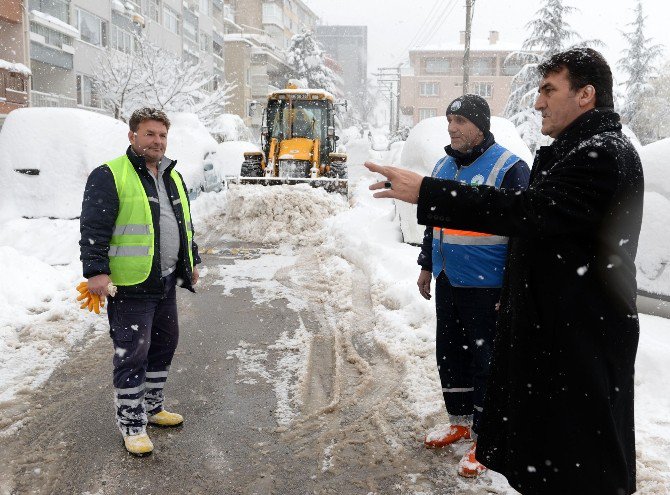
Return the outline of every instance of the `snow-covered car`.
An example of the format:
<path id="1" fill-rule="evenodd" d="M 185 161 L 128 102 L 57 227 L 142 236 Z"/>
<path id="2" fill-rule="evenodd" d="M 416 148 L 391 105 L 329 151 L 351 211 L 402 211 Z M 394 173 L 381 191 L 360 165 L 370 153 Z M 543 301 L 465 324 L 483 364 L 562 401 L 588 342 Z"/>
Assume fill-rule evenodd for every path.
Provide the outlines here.
<path id="1" fill-rule="evenodd" d="M 670 223 L 670 181 L 668 177 L 668 158 L 670 154 L 670 137 L 644 146 L 640 150 L 640 155 L 643 167 L 645 186 L 644 211 L 638 251 L 636 259 L 638 288 L 645 292 L 670 296 L 670 252 L 667 248 L 670 244 L 670 231 L 668 227 Z"/>
<path id="2" fill-rule="evenodd" d="M 448 122 L 446 117 L 435 117 L 422 120 L 412 129 L 404 145 L 400 159 L 400 165 L 423 175 L 430 175 L 437 161 L 445 155 L 444 147 L 450 143 L 448 131 Z M 497 142 L 511 151 L 532 166 L 532 155 L 528 147 L 522 140 L 514 126 L 509 120 L 494 115 L 491 119 L 491 130 L 495 137 Z M 420 244 L 423 238 L 424 226 L 418 225 L 416 217 L 417 213 L 417 207 L 403 202 L 396 202 L 396 210 L 399 220 L 404 241 L 411 244 Z"/>
<path id="3" fill-rule="evenodd" d="M 79 109 L 59 108 L 24 108 L 9 113 L 0 133 L 0 183 L 4 185 L 0 201 L 0 220 L 15 217 L 40 217 L 73 218 L 79 216 L 85 183 L 90 172 L 106 160 L 114 158 L 123 153 L 128 145 L 128 125 L 107 116 Z"/>

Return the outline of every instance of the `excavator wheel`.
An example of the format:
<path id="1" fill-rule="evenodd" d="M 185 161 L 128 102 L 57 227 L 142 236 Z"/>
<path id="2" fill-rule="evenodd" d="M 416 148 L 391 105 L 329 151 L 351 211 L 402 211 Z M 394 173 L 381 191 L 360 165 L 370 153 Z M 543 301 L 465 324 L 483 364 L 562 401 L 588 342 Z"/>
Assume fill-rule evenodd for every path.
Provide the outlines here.
<path id="1" fill-rule="evenodd" d="M 242 162 L 241 170 L 241 174 L 240 172 L 241 177 L 262 177 L 263 173 L 260 161 L 254 161 L 246 160 Z"/>
<path id="2" fill-rule="evenodd" d="M 332 162 L 330 165 L 330 170 L 326 177 L 343 179 L 347 179 L 348 175 L 346 162 Z"/>

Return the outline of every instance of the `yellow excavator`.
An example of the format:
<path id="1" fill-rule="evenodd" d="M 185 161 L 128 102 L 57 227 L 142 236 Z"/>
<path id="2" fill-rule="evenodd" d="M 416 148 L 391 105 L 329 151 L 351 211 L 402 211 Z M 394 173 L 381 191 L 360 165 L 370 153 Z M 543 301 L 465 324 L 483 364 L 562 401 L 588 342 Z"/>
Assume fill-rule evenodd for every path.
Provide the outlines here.
<path id="1" fill-rule="evenodd" d="M 336 152 L 336 143 L 339 138 L 335 134 L 335 108 L 334 96 L 325 90 L 300 88 L 290 82 L 286 89 L 273 92 L 268 97 L 267 106 L 263 115 L 261 134 L 261 152 L 244 152 L 244 161 L 241 168 L 240 183 L 281 184 L 308 183 L 315 187 L 322 187 L 329 191 L 348 194 L 348 174 L 345 154 Z"/>

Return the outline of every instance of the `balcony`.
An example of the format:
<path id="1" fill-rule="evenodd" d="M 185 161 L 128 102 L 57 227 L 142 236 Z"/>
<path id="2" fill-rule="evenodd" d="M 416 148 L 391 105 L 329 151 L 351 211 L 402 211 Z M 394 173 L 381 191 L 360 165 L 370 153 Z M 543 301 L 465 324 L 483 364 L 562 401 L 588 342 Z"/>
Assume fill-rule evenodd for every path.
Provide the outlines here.
<path id="1" fill-rule="evenodd" d="M 235 12 L 231 5 L 225 4 L 223 7 L 223 17 L 225 21 L 228 21 L 234 24 L 235 22 Z"/>
<path id="2" fill-rule="evenodd" d="M 77 108 L 77 103 L 76 98 L 72 98 L 57 94 L 46 93 L 33 90 L 30 92 L 31 100 L 31 106 L 36 107 L 47 107 L 70 108 Z"/>

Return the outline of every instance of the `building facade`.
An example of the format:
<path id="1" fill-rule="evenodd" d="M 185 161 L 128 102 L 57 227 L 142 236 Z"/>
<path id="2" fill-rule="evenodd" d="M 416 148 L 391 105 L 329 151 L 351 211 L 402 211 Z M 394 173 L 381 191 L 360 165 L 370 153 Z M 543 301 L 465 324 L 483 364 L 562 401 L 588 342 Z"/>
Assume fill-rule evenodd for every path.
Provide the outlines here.
<path id="1" fill-rule="evenodd" d="M 263 110 L 268 94 L 273 91 L 284 87 L 286 82 L 286 51 L 293 36 L 303 30 L 314 30 L 318 19 L 317 15 L 300 0 L 226 0 L 227 13 L 224 39 L 227 56 L 225 79 L 235 85 L 231 102 L 227 111 L 241 116 L 246 124 L 256 130 L 260 128 Z"/>
<path id="2" fill-rule="evenodd" d="M 23 0 L 3 0 L 0 4 L 0 128 L 9 111 L 28 106 L 29 100 L 30 71 L 29 66 L 27 24 L 26 11 Z"/>
<path id="3" fill-rule="evenodd" d="M 339 69 L 337 72 L 342 79 L 342 88 L 346 97 L 355 101 L 359 95 L 360 91 L 365 89 L 367 85 L 367 26 L 319 25 L 316 29 L 316 38 L 323 47 L 324 51 L 335 61 Z"/>
<path id="4" fill-rule="evenodd" d="M 134 48 L 135 36 L 141 34 L 162 49 L 190 62 L 201 62 L 205 72 L 213 78 L 210 89 L 216 89 L 225 79 L 224 46 L 224 0 L 27 0 L 27 18 L 29 25 L 29 49 L 32 88 L 30 102 L 32 106 L 75 107 L 106 113 L 94 86 L 95 68 L 108 51 L 130 54 Z"/>
<path id="5" fill-rule="evenodd" d="M 401 73 L 400 110 L 406 123 L 413 125 L 426 118 L 444 115 L 447 105 L 454 99 L 463 93 L 463 74 L 464 34 L 462 31 L 459 45 L 432 46 L 411 50 L 409 54 L 409 68 Z M 506 57 L 511 53 L 520 49 L 517 45 L 500 43 L 498 31 L 490 31 L 488 39 L 482 40 L 471 39 L 469 92 L 480 95 L 486 99 L 490 106 L 492 115 L 501 115 L 509 95 L 513 76 L 519 71 L 520 66 L 506 63 Z"/>

